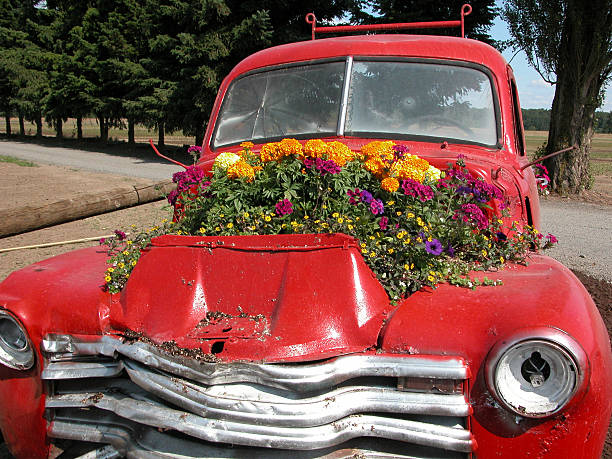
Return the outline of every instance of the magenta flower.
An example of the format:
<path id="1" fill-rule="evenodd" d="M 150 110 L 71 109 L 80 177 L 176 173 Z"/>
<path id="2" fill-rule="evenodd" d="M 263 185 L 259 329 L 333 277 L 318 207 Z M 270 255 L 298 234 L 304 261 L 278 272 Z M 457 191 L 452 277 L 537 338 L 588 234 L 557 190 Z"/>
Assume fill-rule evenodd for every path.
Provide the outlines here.
<path id="1" fill-rule="evenodd" d="M 430 186 L 421 184 L 417 181 L 411 179 L 407 179 L 402 181 L 401 185 L 405 195 L 406 195 L 418 198 L 421 202 L 425 202 L 433 199 L 434 194 L 433 190 Z"/>
<path id="2" fill-rule="evenodd" d="M 316 169 L 319 171 L 321 175 L 330 174 L 338 174 L 341 170 L 340 166 L 332 160 L 324 160 L 320 158 L 316 158 Z"/>
<path id="3" fill-rule="evenodd" d="M 126 239 L 126 233 L 120 230 L 115 230 L 114 233 L 119 241 L 122 241 Z"/>
<path id="4" fill-rule="evenodd" d="M 375 199 L 371 201 L 370 206 L 370 210 L 374 215 L 378 215 L 383 214 L 384 210 L 384 205 L 381 199 Z"/>
<path id="5" fill-rule="evenodd" d="M 552 244 L 554 244 L 558 242 L 558 240 L 553 234 L 549 233 L 547 236 L 548 241 Z"/>
<path id="6" fill-rule="evenodd" d="M 456 210 L 454 216 L 451 218 L 455 219 L 461 218 L 462 221 L 466 223 L 470 222 L 476 225 L 479 229 L 483 229 L 488 227 L 489 223 L 488 219 L 480 208 L 475 204 L 463 204 L 460 209 Z"/>
<path id="7" fill-rule="evenodd" d="M 293 209 L 291 201 L 287 199 L 284 199 L 280 201 L 275 205 L 275 211 L 277 215 L 282 217 L 283 216 L 291 214 L 293 211 Z"/>
<path id="8" fill-rule="evenodd" d="M 384 216 L 380 218 L 379 225 L 379 226 L 381 230 L 386 230 L 388 225 L 388 218 Z"/>

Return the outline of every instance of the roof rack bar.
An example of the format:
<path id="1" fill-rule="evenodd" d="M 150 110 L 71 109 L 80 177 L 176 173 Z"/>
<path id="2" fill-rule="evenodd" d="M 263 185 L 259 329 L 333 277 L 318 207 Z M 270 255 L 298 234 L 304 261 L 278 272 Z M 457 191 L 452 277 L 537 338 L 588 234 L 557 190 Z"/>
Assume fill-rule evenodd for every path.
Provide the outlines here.
<path id="1" fill-rule="evenodd" d="M 464 4 L 461 9 L 460 16 L 460 20 L 402 23 L 381 24 L 367 25 L 341 26 L 334 26 L 316 27 L 316 17 L 314 13 L 308 13 L 305 18 L 307 23 L 311 24 L 312 32 L 312 40 L 315 40 L 315 32 L 324 33 L 361 32 L 385 30 L 423 29 L 428 28 L 444 28 L 461 27 L 461 37 L 465 38 L 464 18 L 472 12 L 472 7 L 468 4 Z"/>

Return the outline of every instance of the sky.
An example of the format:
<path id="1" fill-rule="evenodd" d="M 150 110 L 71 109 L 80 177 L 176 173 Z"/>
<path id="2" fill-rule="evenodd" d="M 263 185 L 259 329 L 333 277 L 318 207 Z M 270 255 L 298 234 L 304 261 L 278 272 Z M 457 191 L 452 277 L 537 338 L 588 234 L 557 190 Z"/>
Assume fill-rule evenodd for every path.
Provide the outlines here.
<path id="1" fill-rule="evenodd" d="M 527 62 L 525 53 L 521 51 L 513 58 L 515 51 L 508 49 L 502 53 L 512 67 L 517 83 L 520 101 L 522 108 L 543 108 L 550 109 L 554 95 L 555 87 L 545 82 L 541 77 Z M 495 21 L 493 26 L 490 30 L 490 35 L 497 40 L 504 40 L 510 38 L 506 24 L 499 16 Z M 609 85 L 606 92 L 606 96 L 603 105 L 596 110 L 600 111 L 604 111 L 608 112 L 612 111 L 612 85 Z M 497 6 L 501 6 L 501 2 L 497 1 Z"/>

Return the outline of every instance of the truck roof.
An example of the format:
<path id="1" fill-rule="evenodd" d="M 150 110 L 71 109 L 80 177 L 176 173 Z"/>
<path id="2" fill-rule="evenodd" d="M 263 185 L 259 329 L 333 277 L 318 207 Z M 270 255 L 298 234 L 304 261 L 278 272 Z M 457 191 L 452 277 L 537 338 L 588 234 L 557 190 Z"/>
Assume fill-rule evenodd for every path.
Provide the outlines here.
<path id="1" fill-rule="evenodd" d="M 340 37 L 303 41 L 272 47 L 258 52 L 241 61 L 232 71 L 228 77 L 232 78 L 239 74 L 263 67 L 288 63 L 345 56 L 387 56 L 413 58 L 453 60 L 481 64 L 491 69 L 494 73 L 501 75 L 505 74 L 507 63 L 501 54 L 494 48 L 482 42 L 465 38 L 440 36 L 395 34 L 378 34 Z"/>

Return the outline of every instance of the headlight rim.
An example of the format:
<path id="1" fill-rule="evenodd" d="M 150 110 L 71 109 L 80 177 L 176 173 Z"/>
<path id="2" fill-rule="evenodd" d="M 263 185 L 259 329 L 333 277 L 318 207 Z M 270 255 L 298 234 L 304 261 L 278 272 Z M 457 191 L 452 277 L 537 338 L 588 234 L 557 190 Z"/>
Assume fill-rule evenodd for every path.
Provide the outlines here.
<path id="1" fill-rule="evenodd" d="M 485 365 L 485 379 L 488 390 L 503 407 L 514 414 L 531 419 L 542 419 L 554 416 L 568 409 L 580 400 L 585 393 L 590 374 L 590 364 L 586 353 L 576 340 L 563 330 L 551 327 L 538 327 L 519 330 L 511 336 L 496 343 L 488 354 Z M 570 394 L 566 402 L 552 411 L 540 414 L 522 412 L 506 402 L 499 392 L 496 381 L 496 374 L 499 362 L 506 353 L 520 345 L 531 343 L 542 343 L 558 347 L 566 353 L 574 362 L 576 379 L 574 389 Z"/>
<path id="2" fill-rule="evenodd" d="M 18 318 L 9 311 L 5 309 L 0 309 L 0 320 L 8 320 L 16 326 L 24 336 L 26 343 L 21 349 L 15 349 L 5 338 L 0 338 L 0 364 L 12 369 L 22 371 L 29 370 L 34 366 L 35 360 L 35 352 L 30 338 L 25 327 Z"/>

